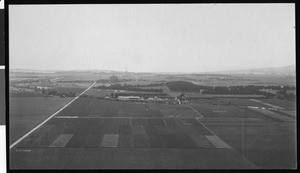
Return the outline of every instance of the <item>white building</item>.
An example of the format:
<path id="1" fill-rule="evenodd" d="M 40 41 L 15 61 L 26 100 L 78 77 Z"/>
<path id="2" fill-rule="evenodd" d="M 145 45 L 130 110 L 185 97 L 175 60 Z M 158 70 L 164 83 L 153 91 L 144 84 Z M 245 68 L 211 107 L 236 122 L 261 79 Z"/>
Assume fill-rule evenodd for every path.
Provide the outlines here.
<path id="1" fill-rule="evenodd" d="M 38 86 L 35 88 L 40 89 L 49 89 L 49 87 Z"/>
<path id="2" fill-rule="evenodd" d="M 149 101 L 154 101 L 154 98 L 150 97 L 146 100 Z"/>
<path id="3" fill-rule="evenodd" d="M 140 97 L 138 96 L 118 96 L 117 99 L 121 101 L 136 101 L 140 100 Z"/>

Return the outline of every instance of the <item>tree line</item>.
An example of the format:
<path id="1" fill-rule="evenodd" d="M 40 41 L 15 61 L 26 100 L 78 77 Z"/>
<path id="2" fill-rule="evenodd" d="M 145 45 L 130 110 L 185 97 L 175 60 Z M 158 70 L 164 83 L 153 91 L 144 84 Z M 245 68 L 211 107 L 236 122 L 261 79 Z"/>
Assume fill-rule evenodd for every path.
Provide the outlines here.
<path id="1" fill-rule="evenodd" d="M 157 96 L 158 97 L 167 97 L 168 95 L 164 93 L 111 93 L 110 97 L 111 96 L 113 98 L 117 98 L 119 96 L 137 96 L 145 98 L 153 97 Z"/>
<path id="2" fill-rule="evenodd" d="M 258 86 L 254 85 L 238 86 L 209 86 L 197 85 L 190 82 L 182 81 L 173 81 L 171 82 L 167 82 L 166 84 L 171 91 L 188 92 L 200 92 L 204 94 L 218 94 L 239 95 L 263 95 L 269 97 L 276 96 L 274 95 L 280 96 L 284 98 L 290 99 L 295 98 L 295 95 L 291 93 L 287 93 L 287 90 L 293 90 L 297 89 L 293 86 Z M 278 90 L 277 94 L 273 94 L 269 92 L 265 91 L 262 91 L 263 89 L 268 90 Z"/>
<path id="3" fill-rule="evenodd" d="M 116 84 L 112 84 L 109 86 L 98 86 L 93 88 L 98 89 L 105 89 L 122 90 L 136 91 L 151 92 L 155 92 L 162 93 L 163 91 L 162 89 L 150 88 L 144 89 L 146 88 L 138 88 L 140 87 L 144 87 L 147 85 L 130 85 L 126 84 L 122 85 L 118 83 L 114 83 Z M 150 85 L 149 83 L 148 87 Z M 154 86 L 153 84 L 152 86 Z"/>

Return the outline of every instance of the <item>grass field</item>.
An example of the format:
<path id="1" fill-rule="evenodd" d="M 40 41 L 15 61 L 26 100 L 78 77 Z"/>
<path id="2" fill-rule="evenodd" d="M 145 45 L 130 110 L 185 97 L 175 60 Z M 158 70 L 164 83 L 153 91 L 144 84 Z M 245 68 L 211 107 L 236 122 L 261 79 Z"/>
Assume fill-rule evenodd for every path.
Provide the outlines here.
<path id="1" fill-rule="evenodd" d="M 72 92 L 77 94 L 75 95 L 77 95 L 83 92 L 87 87 L 85 86 L 80 87 L 78 86 L 56 86 L 58 87 L 53 87 L 54 90 L 56 90 L 61 93 L 68 93 Z"/>
<path id="2" fill-rule="evenodd" d="M 44 120 L 71 100 L 71 98 L 44 97 L 10 97 L 9 112 L 9 117 L 10 139 L 10 144 L 12 143 Z"/>
<path id="3" fill-rule="evenodd" d="M 103 97 L 107 96 L 110 96 L 112 92 L 113 93 L 116 91 L 114 90 L 98 89 L 93 89 L 93 88 L 89 90 L 84 94 L 87 95 L 97 97 L 105 98 Z"/>
<path id="4" fill-rule="evenodd" d="M 272 111 L 271 111 L 267 109 L 253 108 L 248 108 L 251 110 L 259 113 L 264 116 L 273 120 L 274 121 L 279 121 L 277 122 L 286 121 L 292 121 L 294 120 L 290 118 L 292 117 L 282 116 L 282 114 Z"/>
<path id="5" fill-rule="evenodd" d="M 234 106 L 213 105 L 205 103 L 201 104 L 192 104 L 193 107 L 205 117 L 203 118 L 225 118 L 223 119 L 230 118 L 260 118 L 259 115 L 253 113 L 244 109 L 239 108 Z"/>
<path id="6" fill-rule="evenodd" d="M 288 100 L 278 99 L 259 99 L 260 101 L 271 104 L 273 105 L 282 107 L 287 110 L 296 110 L 296 103 Z"/>
<path id="7" fill-rule="evenodd" d="M 43 94 L 39 92 L 35 92 L 34 89 L 15 89 L 10 88 L 10 96 L 13 97 L 39 97 L 43 96 Z M 76 93 L 76 95 L 77 95 L 84 91 L 87 87 L 85 86 L 78 86 L 70 85 L 68 86 L 51 86 L 52 89 L 56 90 L 61 93 L 65 93 L 69 94 L 71 92 Z"/>
<path id="8" fill-rule="evenodd" d="M 86 82 L 88 83 L 72 83 L 75 85 L 79 87 L 85 87 L 86 88 L 92 84 L 90 83 Z"/>
<path id="9" fill-rule="evenodd" d="M 250 106 L 261 107 L 265 107 L 267 106 L 261 103 L 252 101 L 248 99 L 238 98 L 220 98 L 219 100 L 224 102 L 226 103 L 231 102 L 232 105 L 239 106 Z"/>
<path id="10" fill-rule="evenodd" d="M 31 91 L 20 91 L 14 90 L 9 93 L 10 97 L 42 97 L 43 95 L 42 93 Z"/>

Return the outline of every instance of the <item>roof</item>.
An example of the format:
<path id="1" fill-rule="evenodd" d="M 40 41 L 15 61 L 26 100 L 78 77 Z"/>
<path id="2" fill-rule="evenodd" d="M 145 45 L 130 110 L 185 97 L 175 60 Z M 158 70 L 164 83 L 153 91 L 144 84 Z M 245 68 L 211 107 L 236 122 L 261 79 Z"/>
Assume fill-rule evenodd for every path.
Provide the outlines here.
<path id="1" fill-rule="evenodd" d="M 118 96 L 118 98 L 129 98 L 127 99 L 132 98 L 141 98 L 138 96 Z"/>

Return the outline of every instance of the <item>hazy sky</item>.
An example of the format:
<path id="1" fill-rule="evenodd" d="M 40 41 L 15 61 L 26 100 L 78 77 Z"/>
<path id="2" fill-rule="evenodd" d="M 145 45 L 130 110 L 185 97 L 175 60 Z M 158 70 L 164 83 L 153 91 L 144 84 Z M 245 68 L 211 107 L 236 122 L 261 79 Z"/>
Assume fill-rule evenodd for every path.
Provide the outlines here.
<path id="1" fill-rule="evenodd" d="M 88 69 L 131 71 L 140 72 L 195 72 L 228 70 L 267 67 L 277 67 L 295 64 L 295 4 L 177 4 L 132 5 L 128 4 L 110 5 L 98 5 L 17 5 L 9 7 L 9 64 L 11 69 L 18 68 L 48 70 L 90 70 Z"/>

